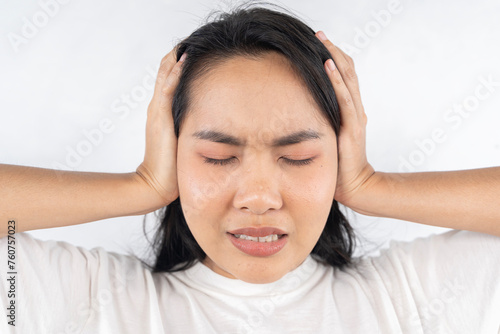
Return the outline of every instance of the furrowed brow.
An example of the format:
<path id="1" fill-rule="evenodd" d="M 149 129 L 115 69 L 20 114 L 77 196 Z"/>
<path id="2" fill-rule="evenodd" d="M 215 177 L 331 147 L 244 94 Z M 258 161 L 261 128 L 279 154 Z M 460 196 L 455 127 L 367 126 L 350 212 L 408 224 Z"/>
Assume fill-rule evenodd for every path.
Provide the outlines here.
<path id="1" fill-rule="evenodd" d="M 316 131 L 312 130 L 303 130 L 301 131 L 295 132 L 279 138 L 273 140 L 271 146 L 274 147 L 279 147 L 291 145 L 310 140 L 320 139 L 322 135 Z M 211 130 L 203 130 L 194 133 L 193 136 L 198 139 L 227 144 L 233 146 L 244 146 L 246 142 L 238 138 L 228 134 L 219 131 Z"/>
<path id="2" fill-rule="evenodd" d="M 235 137 L 218 131 L 210 130 L 203 130 L 201 131 L 195 132 L 193 135 L 194 137 L 199 139 L 206 140 L 219 143 L 222 143 L 234 146 L 244 146 L 245 143 L 239 139 Z"/>
<path id="3" fill-rule="evenodd" d="M 321 138 L 321 134 L 313 130 L 304 130 L 295 132 L 285 136 L 278 138 L 273 141 L 271 146 L 275 147 L 279 147 L 291 145 L 310 140 L 319 139 Z"/>

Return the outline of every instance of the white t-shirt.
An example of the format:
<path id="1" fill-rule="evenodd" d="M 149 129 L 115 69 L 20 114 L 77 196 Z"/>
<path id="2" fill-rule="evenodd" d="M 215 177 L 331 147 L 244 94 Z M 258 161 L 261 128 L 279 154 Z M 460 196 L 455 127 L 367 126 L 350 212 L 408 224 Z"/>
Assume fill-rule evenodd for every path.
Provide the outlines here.
<path id="1" fill-rule="evenodd" d="M 132 257 L 105 251 L 102 247 L 88 250 L 63 242 L 37 240 L 24 233 L 16 234 L 15 328 L 9 325 L 6 315 L 0 321 L 0 333 L 44 334 L 151 333 L 316 333 L 356 333 L 365 334 L 384 333 L 438 333 L 500 334 L 500 238 L 482 233 L 452 230 L 445 233 L 408 242 L 392 241 L 389 248 L 381 251 L 379 256 L 358 259 L 355 267 L 341 271 L 319 263 L 310 255 L 300 266 L 277 281 L 269 284 L 253 284 L 221 276 L 199 262 L 193 267 L 182 272 L 153 274 Z M 10 301 L 7 262 L 7 237 L 0 240 L 0 298 L 4 314 Z"/>

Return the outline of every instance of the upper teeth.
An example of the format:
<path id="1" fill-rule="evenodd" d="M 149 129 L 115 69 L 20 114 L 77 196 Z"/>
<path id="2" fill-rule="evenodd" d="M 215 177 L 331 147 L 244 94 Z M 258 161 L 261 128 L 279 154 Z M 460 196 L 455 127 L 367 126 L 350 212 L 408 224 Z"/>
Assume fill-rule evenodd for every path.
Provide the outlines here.
<path id="1" fill-rule="evenodd" d="M 234 236 L 238 238 L 254 241 L 261 242 L 270 242 L 275 241 L 278 239 L 278 235 L 276 234 L 269 235 L 264 237 L 253 237 L 241 234 L 235 234 Z"/>

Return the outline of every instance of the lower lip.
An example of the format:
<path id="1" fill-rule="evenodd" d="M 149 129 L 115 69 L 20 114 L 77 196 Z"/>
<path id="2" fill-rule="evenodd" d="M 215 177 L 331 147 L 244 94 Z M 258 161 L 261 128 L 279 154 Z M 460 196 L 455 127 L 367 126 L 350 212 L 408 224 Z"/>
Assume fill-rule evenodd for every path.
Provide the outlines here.
<path id="1" fill-rule="evenodd" d="M 259 242 L 248 240 L 238 238 L 231 234 L 227 233 L 229 238 L 235 247 L 247 254 L 253 256 L 264 257 L 272 255 L 277 253 L 284 247 L 287 242 L 287 234 L 275 241 L 269 242 Z"/>

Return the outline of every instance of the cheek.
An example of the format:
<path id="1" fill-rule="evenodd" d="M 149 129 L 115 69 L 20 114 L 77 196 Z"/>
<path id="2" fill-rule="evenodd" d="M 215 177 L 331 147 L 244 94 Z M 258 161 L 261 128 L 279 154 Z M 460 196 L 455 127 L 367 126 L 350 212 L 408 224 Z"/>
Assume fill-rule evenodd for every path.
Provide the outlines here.
<path id="1" fill-rule="evenodd" d="M 229 177 L 219 172 L 214 172 L 213 169 L 207 168 L 204 163 L 192 157 L 188 157 L 178 156 L 177 173 L 178 177 L 179 193 L 183 210 L 187 221 L 203 218 L 203 217 L 222 209 L 222 205 L 221 198 L 225 196 Z M 214 205 L 214 203 L 220 203 L 220 205 Z"/>
<path id="2" fill-rule="evenodd" d="M 309 205 L 323 205 L 326 203 L 332 203 L 335 191 L 337 175 L 337 165 L 336 161 L 324 160 L 316 163 L 314 167 L 310 168 L 305 168 L 304 171 L 299 171 L 300 175 L 296 175 L 293 177 L 287 179 L 289 189 L 293 189 L 294 195 Z"/>
<path id="3" fill-rule="evenodd" d="M 209 210 L 213 210 L 215 206 L 209 206 L 207 193 L 211 193 L 210 188 L 207 188 L 201 178 L 202 174 L 200 168 L 189 160 L 183 160 L 182 158 L 178 160 L 178 167 L 177 171 L 180 201 L 185 220 L 191 232 L 199 245 L 204 244 L 204 237 L 208 235 L 208 226 L 206 218 L 210 214 Z"/>
<path id="4" fill-rule="evenodd" d="M 297 235 L 301 236 L 299 241 L 305 246 L 310 246 L 310 243 L 318 239 L 323 229 L 331 209 L 335 192 L 337 173 L 337 165 L 335 160 L 334 164 L 323 162 L 300 177 L 296 177 L 288 180 L 289 209 L 291 216 L 296 220 Z"/>

